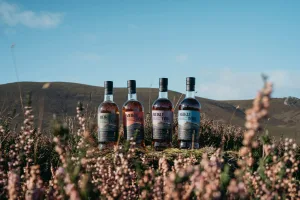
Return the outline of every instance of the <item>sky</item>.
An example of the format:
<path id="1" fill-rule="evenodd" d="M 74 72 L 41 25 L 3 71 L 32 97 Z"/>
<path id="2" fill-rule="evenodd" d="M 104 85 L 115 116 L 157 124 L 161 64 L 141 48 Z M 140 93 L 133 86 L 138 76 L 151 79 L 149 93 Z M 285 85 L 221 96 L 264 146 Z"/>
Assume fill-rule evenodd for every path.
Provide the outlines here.
<path id="1" fill-rule="evenodd" d="M 229 0 L 225 1 L 177 0 L 97 0 L 93 1 L 33 0 L 20 1 L 0 0 L 0 84 L 22 81 L 35 81 L 40 82 L 57 81 L 81 83 L 98 86 L 103 86 L 104 81 L 113 80 L 115 87 L 126 87 L 127 80 L 135 79 L 138 87 L 158 87 L 160 77 L 169 77 L 169 89 L 181 92 L 185 92 L 185 78 L 191 76 L 196 78 L 196 86 L 197 96 L 218 100 L 247 99 L 254 98 L 257 92 L 263 85 L 261 74 L 265 73 L 274 84 L 274 90 L 273 97 L 300 96 L 300 1 L 296 0 L 278 1 L 280 0 L 252 1 Z M 17 77 L 14 65 L 14 61 L 18 73 Z"/>

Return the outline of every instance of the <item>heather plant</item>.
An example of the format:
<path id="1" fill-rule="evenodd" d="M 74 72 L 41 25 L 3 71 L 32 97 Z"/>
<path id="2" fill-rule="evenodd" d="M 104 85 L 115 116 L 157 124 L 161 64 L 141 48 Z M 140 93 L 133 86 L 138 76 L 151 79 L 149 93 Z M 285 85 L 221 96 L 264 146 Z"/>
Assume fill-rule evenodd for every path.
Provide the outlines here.
<path id="1" fill-rule="evenodd" d="M 145 145 L 151 145 L 152 143 L 152 118 L 151 113 L 147 113 L 145 119 L 144 135 L 145 139 Z"/>
<path id="2" fill-rule="evenodd" d="M 173 147 L 160 152 L 155 152 L 151 147 L 152 127 L 150 114 L 145 118 L 145 138 L 146 148 L 137 148 L 134 140 L 130 141 L 124 140 L 121 127 L 117 144 L 113 149 L 99 150 L 97 138 L 97 129 L 94 118 L 81 102 L 77 105 L 77 117 L 53 118 L 51 136 L 38 132 L 33 122 L 32 108 L 30 102 L 24 108 L 24 122 L 19 132 L 10 126 L 10 119 L 1 118 L 0 133 L 1 137 L 0 166 L 0 199 L 7 199 L 169 199 L 300 199 L 299 172 L 299 148 L 295 142 L 288 138 L 274 142 L 267 134 L 262 134 L 264 130 L 261 124 L 267 117 L 273 85 L 265 80 L 263 89 L 259 92 L 253 103 L 253 107 L 246 111 L 246 119 L 245 130 L 234 126 L 216 124 L 213 120 L 205 119 L 201 120 L 200 141 L 200 149 L 183 150 L 177 149 L 177 130 L 178 126 L 176 116 L 174 122 Z"/>

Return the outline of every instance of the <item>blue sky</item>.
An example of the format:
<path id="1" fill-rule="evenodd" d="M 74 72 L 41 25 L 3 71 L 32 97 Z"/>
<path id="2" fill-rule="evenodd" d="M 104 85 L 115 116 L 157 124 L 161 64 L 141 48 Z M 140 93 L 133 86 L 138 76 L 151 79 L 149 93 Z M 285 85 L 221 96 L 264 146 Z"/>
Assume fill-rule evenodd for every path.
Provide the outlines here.
<path id="1" fill-rule="evenodd" d="M 15 1 L 0 1 L 0 84 L 17 81 L 12 59 L 11 45 L 15 43 L 14 52 L 20 81 L 61 81 L 82 83 L 103 86 L 104 80 L 113 80 L 116 87 L 126 87 L 126 81 L 130 79 L 136 79 L 138 87 L 158 87 L 158 77 L 169 77 L 169 89 L 184 92 L 185 88 L 185 77 L 195 75 L 197 84 L 196 88 L 199 96 L 214 99 L 246 99 L 253 98 L 262 84 L 260 73 L 266 73 L 274 83 L 275 88 L 274 97 L 296 96 L 300 98 L 300 1 L 242 1 L 238 0 L 218 1 L 135 0 L 119 1 L 115 0 L 89 1 L 71 1 L 53 0 L 48 2 L 37 0 Z"/>

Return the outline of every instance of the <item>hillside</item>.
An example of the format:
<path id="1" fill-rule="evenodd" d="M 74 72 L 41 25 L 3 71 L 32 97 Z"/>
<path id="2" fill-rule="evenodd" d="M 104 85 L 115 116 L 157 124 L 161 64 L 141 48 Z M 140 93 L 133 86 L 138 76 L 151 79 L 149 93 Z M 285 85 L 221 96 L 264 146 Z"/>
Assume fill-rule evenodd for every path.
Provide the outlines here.
<path id="1" fill-rule="evenodd" d="M 286 137 L 290 137 L 295 138 L 299 141 L 300 131 L 300 100 L 296 98 L 292 99 L 295 100 L 290 102 L 290 100 L 286 98 L 273 98 L 271 101 L 271 105 L 269 111 L 269 120 L 267 126 L 271 134 L 276 136 L 283 135 Z M 230 101 L 221 101 L 235 106 L 239 106 L 240 109 L 244 111 L 252 106 L 252 100 L 234 100 Z"/>
<path id="2" fill-rule="evenodd" d="M 75 116 L 76 112 L 76 106 L 78 101 L 82 101 L 89 111 L 96 113 L 96 109 L 103 100 L 104 96 L 104 92 L 103 87 L 100 87 L 74 83 L 56 82 L 51 83 L 49 88 L 43 90 L 44 83 L 38 82 L 20 82 L 24 102 L 29 91 L 32 93 L 32 103 L 38 124 L 42 124 L 44 128 L 55 113 L 58 116 Z M 218 101 L 197 97 L 202 105 L 202 112 L 205 117 L 216 120 L 216 123 L 222 123 L 226 124 L 230 123 L 239 126 L 243 126 L 245 121 L 245 116 L 244 111 L 252 105 L 252 100 L 226 101 Z M 282 134 L 295 138 L 300 131 L 299 123 L 300 119 L 300 108 L 299 104 L 290 106 L 284 104 L 284 99 L 272 99 L 270 111 L 270 118 L 267 127 L 272 135 L 278 136 Z M 21 111 L 18 83 L 0 84 L 0 116 L 6 114 L 16 108 L 17 114 Z M 137 88 L 137 97 L 143 104 L 145 109 L 145 113 L 149 113 L 149 106 L 157 97 L 159 89 Z M 127 98 L 127 88 L 115 88 L 114 94 L 114 99 L 120 109 Z M 179 98 L 184 98 L 183 94 L 173 91 L 169 91 L 169 97 L 175 105 Z M 23 117 L 20 114 L 13 122 L 21 122 Z M 239 109 L 235 108 L 239 105 Z M 232 117 L 234 112 L 234 117 Z"/>

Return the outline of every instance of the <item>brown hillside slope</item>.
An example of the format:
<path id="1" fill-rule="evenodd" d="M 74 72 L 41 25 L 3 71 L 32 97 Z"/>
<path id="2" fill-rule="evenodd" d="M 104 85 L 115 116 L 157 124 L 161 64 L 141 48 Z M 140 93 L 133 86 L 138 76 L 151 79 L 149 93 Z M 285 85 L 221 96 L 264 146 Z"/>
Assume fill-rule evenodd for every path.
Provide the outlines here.
<path id="1" fill-rule="evenodd" d="M 287 137 L 289 137 L 296 138 L 298 142 L 299 140 L 300 142 L 300 100 L 297 101 L 292 104 L 286 104 L 284 103 L 286 99 L 287 98 L 273 98 L 271 101 L 271 105 L 269 111 L 269 120 L 266 125 L 270 132 L 274 135 L 283 135 Z M 239 104 L 240 109 L 244 111 L 252 106 L 252 100 L 232 100 L 230 101 L 222 101 L 236 106 L 238 106 Z"/>
<path id="2" fill-rule="evenodd" d="M 103 87 L 92 86 L 83 84 L 59 82 L 52 82 L 48 89 L 42 89 L 44 83 L 38 82 L 21 82 L 20 84 L 22 91 L 24 102 L 28 93 L 32 92 L 32 103 L 35 116 L 39 116 L 37 123 L 42 123 L 46 128 L 54 113 L 58 116 L 75 116 L 76 112 L 76 106 L 78 101 L 82 101 L 87 108 L 91 111 L 95 111 L 104 98 L 104 92 Z M 244 109 L 250 107 L 252 100 L 238 101 L 218 101 L 197 97 L 202 105 L 202 113 L 208 118 L 216 120 L 216 123 L 230 123 L 239 126 L 243 126 L 245 116 Z M 300 116 L 296 114 L 300 112 L 300 107 L 294 107 L 292 108 L 281 106 L 280 101 L 283 105 L 283 99 L 273 99 L 271 109 L 271 118 L 267 126 L 272 135 L 278 136 L 282 134 L 295 138 L 300 129 L 297 126 Z M 17 113 L 21 113 L 21 108 L 20 103 L 19 92 L 17 83 L 0 84 L 0 117 L 16 107 Z M 149 113 L 149 98 L 150 100 L 150 106 L 157 97 L 158 93 L 158 89 L 141 88 L 137 88 L 137 97 L 143 104 L 145 109 L 145 113 Z M 114 99 L 120 109 L 127 98 L 127 88 L 115 88 L 114 95 Z M 183 99 L 184 95 L 174 91 L 169 91 L 169 97 L 175 105 L 179 98 Z M 24 119 L 21 114 L 13 121 L 20 122 Z M 235 110 L 238 104 L 240 109 Z M 233 118 L 233 113 L 235 113 Z"/>

